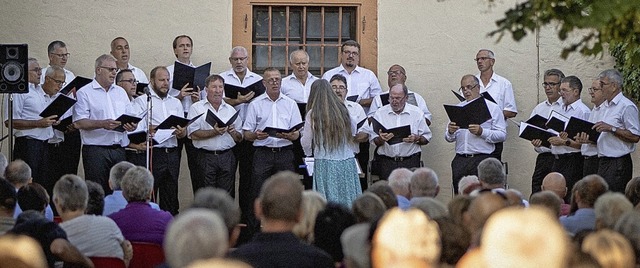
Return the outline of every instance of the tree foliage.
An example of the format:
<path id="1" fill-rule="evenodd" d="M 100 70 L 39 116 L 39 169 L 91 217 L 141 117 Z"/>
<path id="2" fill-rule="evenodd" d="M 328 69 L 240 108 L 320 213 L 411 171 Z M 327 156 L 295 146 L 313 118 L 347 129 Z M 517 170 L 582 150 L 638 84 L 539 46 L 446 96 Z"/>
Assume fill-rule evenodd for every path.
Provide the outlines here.
<path id="1" fill-rule="evenodd" d="M 611 54 L 616 60 L 616 67 L 623 74 L 625 83 L 624 88 L 625 94 L 636 101 L 640 100 L 640 0 L 528 0 L 518 4 L 513 8 L 505 12 L 505 17 L 496 21 L 497 29 L 489 33 L 489 36 L 497 36 L 499 41 L 505 34 L 510 33 L 513 39 L 518 41 L 543 26 L 553 23 L 558 25 L 558 39 L 565 41 L 570 33 L 579 30 L 586 30 L 579 33 L 587 32 L 578 41 L 570 44 L 562 50 L 561 56 L 566 59 L 568 55 L 575 52 L 588 56 L 602 54 L 604 46 L 608 48 Z M 489 0 L 490 3 L 497 0 Z"/>

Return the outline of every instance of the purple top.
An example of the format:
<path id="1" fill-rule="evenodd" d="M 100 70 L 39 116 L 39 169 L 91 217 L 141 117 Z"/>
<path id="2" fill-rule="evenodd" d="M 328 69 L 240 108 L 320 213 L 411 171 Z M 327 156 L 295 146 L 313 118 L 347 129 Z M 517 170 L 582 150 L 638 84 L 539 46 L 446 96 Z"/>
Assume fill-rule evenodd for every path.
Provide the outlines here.
<path id="1" fill-rule="evenodd" d="M 108 216 L 110 218 L 114 220 L 120 229 L 124 237 L 131 242 L 144 242 L 162 245 L 166 230 L 170 221 L 172 220 L 172 215 L 168 212 L 155 210 L 147 202 L 131 202 L 123 209 Z"/>

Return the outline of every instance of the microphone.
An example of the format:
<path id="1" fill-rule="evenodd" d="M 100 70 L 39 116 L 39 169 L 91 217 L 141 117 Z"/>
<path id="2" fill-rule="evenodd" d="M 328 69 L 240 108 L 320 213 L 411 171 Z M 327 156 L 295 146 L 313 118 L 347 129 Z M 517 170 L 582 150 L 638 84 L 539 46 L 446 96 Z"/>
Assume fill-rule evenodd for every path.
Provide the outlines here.
<path id="1" fill-rule="evenodd" d="M 150 90 L 148 86 L 144 88 L 144 93 L 148 96 L 150 96 Z"/>

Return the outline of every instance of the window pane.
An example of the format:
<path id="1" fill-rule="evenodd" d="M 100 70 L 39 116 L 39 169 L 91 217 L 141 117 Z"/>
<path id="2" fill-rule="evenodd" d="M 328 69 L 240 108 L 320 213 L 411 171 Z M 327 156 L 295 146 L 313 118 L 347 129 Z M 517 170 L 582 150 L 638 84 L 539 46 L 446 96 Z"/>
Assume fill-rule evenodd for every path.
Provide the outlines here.
<path id="1" fill-rule="evenodd" d="M 345 8 L 344 10 L 343 8 L 342 21 L 342 39 L 344 40 L 355 39 L 355 19 L 353 22 L 352 19 L 356 16 L 353 16 L 353 10 L 349 11 Z"/>
<path id="2" fill-rule="evenodd" d="M 308 9 L 307 12 L 307 23 L 306 27 L 307 31 L 307 38 L 318 38 L 318 40 L 321 36 L 321 30 L 322 20 L 320 10 L 314 10 Z"/>
<path id="3" fill-rule="evenodd" d="M 325 37 L 328 38 L 337 38 L 339 34 L 338 10 L 336 9 L 327 9 L 329 8 L 325 9 L 325 21 L 324 25 L 325 29 Z"/>
<path id="4" fill-rule="evenodd" d="M 325 71 L 335 67 L 339 65 L 338 61 L 338 57 L 337 57 L 339 49 L 335 46 L 325 46 L 324 51 L 325 51 L 324 56 L 324 63 Z"/>
<path id="5" fill-rule="evenodd" d="M 278 68 L 284 71 L 284 67 L 286 63 L 285 59 L 286 57 L 285 47 L 283 46 L 272 46 L 272 59 L 271 57 L 272 62 L 270 66 Z M 284 44 L 284 42 L 281 43 Z"/>
<path id="6" fill-rule="evenodd" d="M 290 25 L 289 34 L 290 38 L 300 38 L 302 35 L 302 30 L 303 28 L 301 27 L 302 23 L 301 18 L 301 10 L 298 9 L 294 10 L 294 8 L 290 8 L 289 21 L 289 27 Z"/>
<path id="7" fill-rule="evenodd" d="M 269 19 L 268 8 L 256 8 L 256 12 L 254 14 L 254 41 L 263 41 L 268 39 L 268 33 Z"/>
<path id="8" fill-rule="evenodd" d="M 268 67 L 268 47 L 266 46 L 254 46 L 252 55 L 253 55 L 253 66 L 252 70 L 257 71 L 263 70 L 264 68 Z"/>
<path id="9" fill-rule="evenodd" d="M 272 35 L 274 38 L 279 37 L 283 38 L 286 37 L 286 31 L 287 33 L 286 24 L 286 11 L 285 7 L 273 7 L 272 10 Z"/>

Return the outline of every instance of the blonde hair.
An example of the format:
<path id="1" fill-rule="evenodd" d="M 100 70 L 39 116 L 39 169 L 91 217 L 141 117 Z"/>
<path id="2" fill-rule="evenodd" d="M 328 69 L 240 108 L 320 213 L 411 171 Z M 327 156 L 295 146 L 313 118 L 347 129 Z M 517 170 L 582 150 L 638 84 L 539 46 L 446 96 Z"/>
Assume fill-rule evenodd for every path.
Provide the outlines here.
<path id="1" fill-rule="evenodd" d="M 351 120 L 347 108 L 337 95 L 332 91 L 330 83 L 323 79 L 318 79 L 311 84 L 311 89 L 307 106 L 307 111 L 310 115 L 313 137 L 313 143 L 315 148 L 324 148 L 328 153 L 339 149 L 345 146 L 349 146 L 352 142 Z"/>
<path id="2" fill-rule="evenodd" d="M 629 241 L 619 233 L 606 229 L 604 229 L 588 235 L 582 243 L 582 251 L 589 254 L 598 261 L 599 264 L 604 268 L 622 268 L 629 267 L 631 268 L 635 266 L 635 254 Z"/>
<path id="3" fill-rule="evenodd" d="M 303 191 L 302 200 L 303 218 L 293 228 L 292 232 L 300 239 L 310 244 L 314 241 L 314 232 L 315 221 L 319 211 L 323 210 L 328 202 L 326 200 L 320 193 L 310 190 Z"/>

